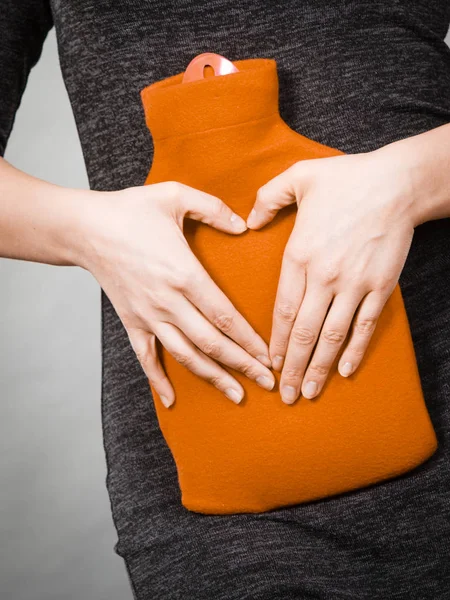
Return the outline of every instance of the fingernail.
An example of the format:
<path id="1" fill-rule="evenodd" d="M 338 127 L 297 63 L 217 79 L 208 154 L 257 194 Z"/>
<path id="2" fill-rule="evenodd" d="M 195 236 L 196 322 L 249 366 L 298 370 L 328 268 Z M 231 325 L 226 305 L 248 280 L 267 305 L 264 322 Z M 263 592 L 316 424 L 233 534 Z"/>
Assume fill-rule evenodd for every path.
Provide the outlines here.
<path id="1" fill-rule="evenodd" d="M 225 391 L 225 395 L 235 403 L 238 404 L 241 402 L 243 395 L 239 392 L 233 388 L 227 388 Z"/>
<path id="2" fill-rule="evenodd" d="M 287 404 L 291 404 L 296 400 L 297 394 L 296 389 L 292 386 L 286 385 L 288 386 L 283 386 L 282 391 L 281 393 L 283 402 Z"/>
<path id="3" fill-rule="evenodd" d="M 269 356 L 263 355 L 258 355 L 256 358 L 263 364 L 267 367 L 271 369 L 272 363 Z"/>
<path id="4" fill-rule="evenodd" d="M 353 366 L 352 363 L 348 362 L 345 362 L 341 369 L 341 375 L 345 377 L 347 377 L 351 374 L 353 370 Z"/>
<path id="5" fill-rule="evenodd" d="M 270 391 L 274 387 L 275 383 L 275 381 L 270 379 L 266 376 L 259 376 L 256 378 L 256 382 L 262 387 Z"/>
<path id="6" fill-rule="evenodd" d="M 303 396 L 307 398 L 312 398 L 316 395 L 318 388 L 318 384 L 314 381 L 308 381 L 305 386 L 303 393 Z"/>
<path id="7" fill-rule="evenodd" d="M 244 219 L 243 219 L 238 215 L 236 213 L 232 213 L 230 220 L 233 226 L 233 228 L 237 231 L 243 231 L 247 229 L 247 225 Z"/>
<path id="8" fill-rule="evenodd" d="M 169 400 L 169 398 L 164 395 L 160 395 L 160 397 L 161 401 L 166 408 L 168 408 L 173 404 L 173 400 Z"/>
<path id="9" fill-rule="evenodd" d="M 277 355 L 273 358 L 272 363 L 272 368 L 273 368 L 278 371 L 280 371 L 282 367 L 283 361 L 283 357 L 279 355 Z"/>

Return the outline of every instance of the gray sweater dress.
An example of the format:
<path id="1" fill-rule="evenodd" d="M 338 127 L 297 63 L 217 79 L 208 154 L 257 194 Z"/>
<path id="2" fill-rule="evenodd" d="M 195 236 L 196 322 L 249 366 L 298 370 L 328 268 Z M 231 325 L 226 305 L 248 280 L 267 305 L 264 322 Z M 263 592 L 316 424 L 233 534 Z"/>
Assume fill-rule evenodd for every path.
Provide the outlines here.
<path id="1" fill-rule="evenodd" d="M 450 51 L 444 42 L 450 20 L 449 0 L 231 0 L 23 0 L 2 0 L 0 4 L 0 153 L 4 150 L 29 72 L 38 59 L 45 35 L 55 25 L 62 71 L 77 125 L 92 189 L 113 190 L 143 184 L 152 160 L 152 141 L 145 124 L 139 93 L 148 84 L 184 70 L 194 55 L 208 51 L 220 53 L 232 60 L 254 57 L 275 58 L 278 64 L 281 115 L 293 129 L 312 139 L 350 153 L 373 150 L 388 143 L 450 122 Z M 116 550 L 125 562 L 137 600 L 184 600 L 371 599 L 437 600 L 450 598 L 450 224 L 449 218 L 418 226 L 400 281 L 412 332 L 426 402 L 438 437 L 439 448 L 429 461 L 404 476 L 341 496 L 263 513 L 214 516 L 190 512 L 181 505 L 175 465 L 158 426 L 147 380 L 129 344 L 128 337 L 106 295 L 102 293 L 103 382 L 102 401 L 104 441 L 108 470 L 107 484 L 118 538 Z"/>

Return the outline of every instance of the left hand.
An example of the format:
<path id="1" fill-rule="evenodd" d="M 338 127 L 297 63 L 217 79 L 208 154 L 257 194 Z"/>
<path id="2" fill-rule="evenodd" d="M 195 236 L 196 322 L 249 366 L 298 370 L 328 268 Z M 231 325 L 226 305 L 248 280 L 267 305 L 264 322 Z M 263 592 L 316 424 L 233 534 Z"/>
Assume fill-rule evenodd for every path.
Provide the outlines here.
<path id="1" fill-rule="evenodd" d="M 273 368 L 281 372 L 280 389 L 283 401 L 288 404 L 294 403 L 300 393 L 307 398 L 313 398 L 320 393 L 340 348 L 346 343 L 337 368 L 343 377 L 353 374 L 361 362 L 381 312 L 397 283 L 408 254 L 414 231 L 414 188 L 410 171 L 402 165 L 401 152 L 392 144 L 376 151 L 300 161 L 270 181 L 258 190 L 256 201 L 247 221 L 248 228 L 259 229 L 271 221 L 279 210 L 295 202 L 298 206 L 295 224 L 285 250 L 274 309 L 272 331 L 269 349 Z"/>

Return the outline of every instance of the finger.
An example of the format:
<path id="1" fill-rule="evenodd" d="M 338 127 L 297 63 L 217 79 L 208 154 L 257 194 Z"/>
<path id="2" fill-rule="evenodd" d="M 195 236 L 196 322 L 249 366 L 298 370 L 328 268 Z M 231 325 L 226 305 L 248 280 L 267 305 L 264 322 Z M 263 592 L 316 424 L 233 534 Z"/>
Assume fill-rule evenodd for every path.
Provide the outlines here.
<path id="1" fill-rule="evenodd" d="M 183 302 L 179 302 L 175 310 L 173 310 L 172 321 L 187 337 L 191 341 L 196 345 L 199 350 L 212 359 L 243 373 L 249 378 L 265 389 L 272 390 L 275 384 L 275 379 L 271 371 L 232 340 L 211 324 L 198 309 L 183 297 Z"/>
<path id="2" fill-rule="evenodd" d="M 195 268 L 191 270 L 194 274 L 184 285 L 182 291 L 186 298 L 218 329 L 232 339 L 254 357 L 270 369 L 271 363 L 267 344 L 242 315 L 237 310 L 229 299 L 215 283 L 198 260 Z"/>
<path id="3" fill-rule="evenodd" d="M 161 401 L 167 408 L 173 404 L 175 399 L 175 395 L 174 390 L 162 366 L 158 356 L 156 345 L 156 339 L 155 335 L 144 330 L 140 329 L 129 329 L 127 332 L 133 349 L 150 383 L 159 396 Z"/>
<path id="4" fill-rule="evenodd" d="M 272 179 L 260 188 L 257 192 L 256 199 L 252 209 L 247 219 L 247 226 L 251 229 L 258 229 L 270 222 L 281 209 L 296 202 L 300 201 L 303 192 L 301 183 L 303 174 L 306 170 L 300 161 L 296 163 L 286 170 Z"/>
<path id="5" fill-rule="evenodd" d="M 183 184 L 176 182 L 175 184 L 176 188 L 175 193 L 178 199 L 177 205 L 181 212 L 181 216 L 190 218 L 207 224 L 217 229 L 228 233 L 237 234 L 241 233 L 248 228 L 244 219 L 232 211 L 222 200 L 217 197 Z"/>
<path id="6" fill-rule="evenodd" d="M 289 340 L 285 361 L 281 376 L 280 387 L 282 400 L 288 404 L 292 404 L 299 395 L 304 374 L 324 321 L 332 298 L 332 292 L 330 288 L 317 285 L 310 285 L 307 281 L 307 286 L 305 296 L 293 326 Z"/>
<path id="7" fill-rule="evenodd" d="M 163 322 L 158 324 L 156 334 L 161 343 L 165 348 L 175 359 L 178 362 L 190 371 L 213 385 L 235 403 L 239 404 L 244 395 L 244 390 L 237 380 L 232 377 L 226 370 L 219 366 L 217 362 L 205 355 L 198 349 L 192 343 L 178 328 L 171 324 Z"/>
<path id="8" fill-rule="evenodd" d="M 347 377 L 355 372 L 362 360 L 367 349 L 379 318 L 387 299 L 378 292 L 373 291 L 366 295 L 360 304 L 353 321 L 349 338 L 341 357 L 339 361 L 339 371 L 342 376 Z"/>
<path id="9" fill-rule="evenodd" d="M 271 358 L 272 366 L 275 370 L 280 371 L 282 367 L 284 358 L 286 354 L 290 335 L 302 301 L 304 296 L 306 285 L 306 268 L 296 259 L 292 258 L 287 248 L 284 254 L 278 287 L 273 312 L 271 337 L 269 345 L 269 353 Z"/>
<path id="10" fill-rule="evenodd" d="M 361 299 L 360 295 L 338 294 L 334 298 L 320 333 L 318 341 L 310 362 L 305 373 L 302 385 L 302 395 L 310 399 L 315 397 L 319 394 L 323 387 L 336 357 L 345 340 L 352 321 Z"/>

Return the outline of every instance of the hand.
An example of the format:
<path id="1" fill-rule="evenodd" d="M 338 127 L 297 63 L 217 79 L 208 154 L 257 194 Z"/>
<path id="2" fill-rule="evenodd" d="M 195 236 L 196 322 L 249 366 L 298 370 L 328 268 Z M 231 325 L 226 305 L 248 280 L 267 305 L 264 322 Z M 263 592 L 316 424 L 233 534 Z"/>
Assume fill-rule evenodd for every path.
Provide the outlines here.
<path id="1" fill-rule="evenodd" d="M 267 345 L 215 284 L 189 247 L 183 233 L 183 219 L 187 217 L 198 220 L 227 233 L 240 234 L 246 229 L 245 222 L 217 198 L 173 181 L 151 185 L 104 193 L 99 208 L 90 220 L 93 230 L 88 238 L 92 241 L 86 249 L 83 266 L 92 273 L 110 299 L 128 334 L 132 346 L 148 378 L 166 406 L 170 406 L 175 400 L 174 390 L 157 356 L 156 339 L 182 364 L 194 373 L 210 382 L 237 404 L 244 395 L 243 386 L 216 361 L 242 372 L 267 390 L 273 388 L 275 380 L 271 371 Z"/>
<path id="2" fill-rule="evenodd" d="M 304 397 L 311 398 L 319 395 L 340 348 L 344 348 L 337 367 L 344 378 L 353 374 L 360 364 L 382 310 L 397 283 L 411 244 L 414 228 L 412 212 L 414 193 L 411 174 L 407 168 L 402 168 L 401 157 L 392 150 L 385 152 L 381 149 L 373 152 L 306 160 L 297 163 L 259 189 L 254 207 L 247 220 L 248 228 L 258 229 L 270 222 L 279 210 L 295 202 L 298 206 L 295 224 L 285 250 L 274 309 L 272 330 L 269 348 L 273 368 L 281 372 L 280 389 L 283 402 L 292 404 L 301 392 Z"/>

